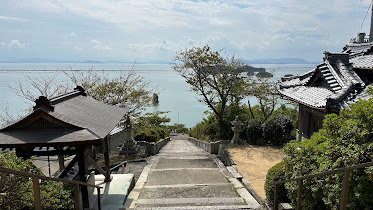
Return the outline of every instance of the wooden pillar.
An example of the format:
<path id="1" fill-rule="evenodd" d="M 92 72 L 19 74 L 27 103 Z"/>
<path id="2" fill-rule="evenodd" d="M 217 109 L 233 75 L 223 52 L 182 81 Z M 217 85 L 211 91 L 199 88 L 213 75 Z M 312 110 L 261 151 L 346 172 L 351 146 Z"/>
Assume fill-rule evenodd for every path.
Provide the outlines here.
<path id="1" fill-rule="evenodd" d="M 86 168 L 84 154 L 85 147 L 81 147 L 77 149 L 78 162 L 79 170 L 79 181 L 87 183 L 86 176 L 86 172 L 85 174 Z M 80 188 L 82 197 L 83 209 L 88 208 L 89 208 L 89 202 L 87 186 L 85 186 L 81 185 Z"/>
<path id="2" fill-rule="evenodd" d="M 303 130 L 303 110 L 302 106 L 304 105 L 299 104 L 298 120 L 299 125 L 298 128 L 298 135 L 297 142 L 300 142 L 302 140 Z"/>
<path id="3" fill-rule="evenodd" d="M 62 155 L 58 155 L 59 167 L 60 172 L 62 172 L 64 169 L 65 168 L 64 163 L 64 156 Z"/>
<path id="4" fill-rule="evenodd" d="M 109 151 L 108 142 L 107 138 L 104 138 L 103 143 L 104 152 L 105 168 L 106 175 L 105 178 L 105 182 L 109 182 L 111 181 L 110 174 L 110 166 Z"/>
<path id="5" fill-rule="evenodd" d="M 344 171 L 343 179 L 342 184 L 341 199 L 340 206 L 340 210 L 345 210 L 347 209 L 348 195 L 349 185 L 350 179 L 350 175 L 351 171 Z"/>

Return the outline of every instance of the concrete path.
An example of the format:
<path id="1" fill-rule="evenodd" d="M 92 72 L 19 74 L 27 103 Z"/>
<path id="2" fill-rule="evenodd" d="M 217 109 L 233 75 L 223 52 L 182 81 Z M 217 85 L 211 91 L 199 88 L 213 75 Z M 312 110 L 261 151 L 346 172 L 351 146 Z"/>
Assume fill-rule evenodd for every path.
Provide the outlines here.
<path id="1" fill-rule="evenodd" d="M 173 136 L 168 144 L 164 146 L 158 155 L 154 156 L 152 161 L 144 170 L 134 188 L 127 199 L 125 207 L 129 208 L 156 209 L 255 209 L 261 207 L 255 199 L 242 187 L 237 187 L 237 180 L 224 174 L 225 168 L 223 169 L 217 165 L 218 159 L 188 141 L 185 136 Z"/>

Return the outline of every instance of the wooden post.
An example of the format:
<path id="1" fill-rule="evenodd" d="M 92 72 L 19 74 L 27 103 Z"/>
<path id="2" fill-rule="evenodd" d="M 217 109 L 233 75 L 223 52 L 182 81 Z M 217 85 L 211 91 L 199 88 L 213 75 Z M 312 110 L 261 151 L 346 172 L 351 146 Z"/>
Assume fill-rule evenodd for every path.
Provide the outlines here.
<path id="1" fill-rule="evenodd" d="M 340 210 L 346 210 L 347 203 L 348 199 L 348 194 L 350 178 L 350 172 L 352 171 L 347 170 L 345 171 L 344 171 L 342 184 L 341 201 L 340 206 Z"/>
<path id="2" fill-rule="evenodd" d="M 32 177 L 33 186 L 34 200 L 35 210 L 41 210 L 42 208 L 41 203 L 40 190 L 39 183 L 39 179 L 36 177 Z"/>
<path id="3" fill-rule="evenodd" d="M 278 185 L 280 184 L 275 184 L 274 195 L 274 200 L 273 204 L 274 210 L 278 210 L 278 190 L 279 186 Z"/>
<path id="4" fill-rule="evenodd" d="M 65 168 L 64 163 L 64 156 L 62 155 L 58 155 L 59 167 L 60 172 L 62 172 L 64 169 Z"/>
<path id="5" fill-rule="evenodd" d="M 80 205 L 79 190 L 79 184 L 75 184 L 75 206 L 76 210 L 79 210 L 80 209 Z"/>
<path id="6" fill-rule="evenodd" d="M 301 178 L 299 181 L 298 179 L 298 184 L 297 199 L 297 210 L 301 210 L 302 208 L 302 195 L 303 181 Z"/>
<path id="7" fill-rule="evenodd" d="M 85 147 L 80 147 L 78 150 L 77 154 L 78 158 L 79 174 L 79 180 L 82 182 L 87 183 L 86 176 L 86 172 L 85 174 L 86 168 L 85 164 L 84 151 Z M 87 186 L 81 185 L 80 187 L 81 191 L 83 207 L 83 209 L 88 208 L 89 208 L 89 202 Z"/>
<path id="8" fill-rule="evenodd" d="M 97 188 L 97 194 L 98 198 L 97 196 L 98 202 L 97 201 L 98 209 L 99 210 L 101 210 L 101 203 L 100 192 L 100 188 Z"/>
<path id="9" fill-rule="evenodd" d="M 112 181 L 111 180 L 110 175 L 110 164 L 109 153 L 108 142 L 107 138 L 104 138 L 103 142 L 104 152 L 105 168 L 105 172 L 106 172 L 105 176 L 105 180 L 103 181 L 108 182 Z"/>
<path id="10" fill-rule="evenodd" d="M 303 105 L 299 104 L 298 122 L 299 123 L 298 126 L 299 124 L 298 129 L 298 135 L 297 142 L 300 142 L 302 140 L 303 132 L 303 111 L 302 106 Z"/>

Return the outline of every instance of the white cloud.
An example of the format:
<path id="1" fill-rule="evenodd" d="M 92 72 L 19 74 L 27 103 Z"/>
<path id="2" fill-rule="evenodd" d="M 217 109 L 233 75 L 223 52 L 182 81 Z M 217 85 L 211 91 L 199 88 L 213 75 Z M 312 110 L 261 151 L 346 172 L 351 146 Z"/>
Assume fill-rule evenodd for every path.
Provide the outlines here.
<path id="1" fill-rule="evenodd" d="M 26 19 L 13 17 L 5 16 L 0 16 L 0 20 L 13 21 L 28 22 L 30 22 L 30 20 Z"/>
<path id="2" fill-rule="evenodd" d="M 72 39 L 76 39 L 78 37 L 77 33 L 73 32 L 72 32 L 67 36 Z"/>
<path id="3" fill-rule="evenodd" d="M 92 47 L 92 48 L 100 50 L 110 50 L 111 48 L 107 45 L 103 43 L 102 42 L 95 39 L 92 39 L 90 42 L 90 43 Z"/>
<path id="4" fill-rule="evenodd" d="M 78 51 L 82 51 L 83 49 L 81 47 L 75 46 L 74 45 L 73 50 Z"/>
<path id="5" fill-rule="evenodd" d="M 47 2 L 43 0 L 20 0 L 19 7 L 26 10 L 21 12 L 31 11 L 43 18 L 47 15 L 53 14 L 52 21 L 64 24 L 71 24 L 71 31 L 65 32 L 73 41 L 69 47 L 82 46 L 87 54 L 90 49 L 111 50 L 112 54 L 119 56 L 124 59 L 130 59 L 145 54 L 152 57 L 163 56 L 163 59 L 169 59 L 174 51 L 196 45 L 200 45 L 208 42 L 214 49 L 225 49 L 229 52 L 233 52 L 246 59 L 269 57 L 289 57 L 298 56 L 312 60 L 319 58 L 324 50 L 340 51 L 344 44 L 355 34 L 368 7 L 370 0 L 353 1 L 349 0 L 315 0 L 311 1 L 301 0 L 232 0 L 228 1 L 220 0 L 199 1 L 183 0 L 128 0 L 124 1 L 98 0 L 83 1 L 75 0 L 53 1 Z M 78 23 L 97 24 L 97 27 L 85 28 L 85 24 L 74 24 Z M 102 56 L 99 51 L 92 51 L 92 55 Z M 74 43 L 86 39 L 89 43 Z M 0 16 L 0 20 L 9 19 L 4 16 Z M 88 34 L 96 39 L 86 38 Z M 108 29 L 109 33 L 102 32 Z M 106 40 L 106 43 L 98 40 Z M 367 31 L 365 25 L 363 30 Z"/>
<path id="6" fill-rule="evenodd" d="M 9 46 L 7 47 L 14 48 L 23 48 L 27 45 L 26 44 L 21 42 L 18 40 L 11 40 L 7 45 Z"/>

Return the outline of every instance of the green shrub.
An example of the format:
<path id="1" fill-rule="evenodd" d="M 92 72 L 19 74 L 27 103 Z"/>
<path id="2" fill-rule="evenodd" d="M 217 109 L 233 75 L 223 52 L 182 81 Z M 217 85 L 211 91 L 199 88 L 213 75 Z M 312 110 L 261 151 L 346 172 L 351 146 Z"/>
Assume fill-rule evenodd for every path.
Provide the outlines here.
<path id="1" fill-rule="evenodd" d="M 285 169 L 286 163 L 283 161 L 280 162 L 268 170 L 266 177 L 264 188 L 265 189 L 266 197 L 269 203 L 269 204 L 273 205 L 274 195 L 274 189 L 275 187 L 274 182 L 283 181 L 285 180 Z M 278 200 L 281 202 L 289 202 L 290 200 L 288 196 L 288 194 L 284 184 L 279 184 L 278 187 Z"/>
<path id="2" fill-rule="evenodd" d="M 293 141 L 286 146 L 283 150 L 287 156 L 285 159 L 286 163 L 286 168 L 285 177 L 289 179 L 354 165 L 372 161 L 373 157 L 373 98 L 366 101 L 360 101 L 355 104 L 350 105 L 349 109 L 341 110 L 339 116 L 335 114 L 326 115 L 323 125 L 323 128 L 313 135 L 310 139 L 306 139 L 298 143 Z M 304 181 L 302 205 L 305 209 L 337 209 L 340 202 L 340 197 L 342 185 L 343 173 L 322 177 Z M 373 209 L 373 167 L 369 167 L 365 169 L 355 170 L 351 172 L 347 209 Z M 295 205 L 296 200 L 297 188 L 296 183 L 290 183 L 285 185 L 288 190 L 290 198 Z"/>
<path id="3" fill-rule="evenodd" d="M 23 177 L 15 175 L 9 175 L 4 173 L 0 173 L 0 209 L 34 209 L 34 200 L 31 180 L 27 177 Z M 48 181 L 43 180 L 40 184 L 41 202 L 43 209 L 74 209 L 74 201 L 72 198 L 72 192 L 71 187 L 60 182 Z M 0 152 L 0 166 L 24 172 L 42 175 L 41 170 L 33 166 L 31 159 L 25 160 L 16 156 L 14 151 L 10 152 Z"/>
<path id="4" fill-rule="evenodd" d="M 293 129 L 293 125 L 291 120 L 288 116 L 284 115 L 279 115 L 270 119 L 266 122 L 264 123 L 263 128 L 263 136 L 265 140 L 269 143 L 273 145 L 281 146 L 283 143 L 287 142 L 290 138 L 291 132 Z"/>
<path id="5" fill-rule="evenodd" d="M 168 126 L 168 129 L 173 132 L 178 133 L 188 133 L 189 131 L 189 129 L 184 126 L 186 125 L 182 124 L 179 124 L 175 123 L 174 125 Z"/>
<path id="6" fill-rule="evenodd" d="M 250 144 L 255 145 L 259 143 L 260 145 L 263 138 L 263 129 L 262 124 L 259 120 L 255 119 L 252 119 L 248 121 L 248 126 L 247 124 L 246 130 L 248 142 Z"/>
<path id="7" fill-rule="evenodd" d="M 136 141 L 140 141 L 155 142 L 168 136 L 170 132 L 170 130 L 166 123 L 170 122 L 170 118 L 161 115 L 167 113 L 165 112 L 157 112 L 155 113 L 147 113 L 142 116 L 139 118 L 139 122 L 134 126 L 134 137 Z"/>

